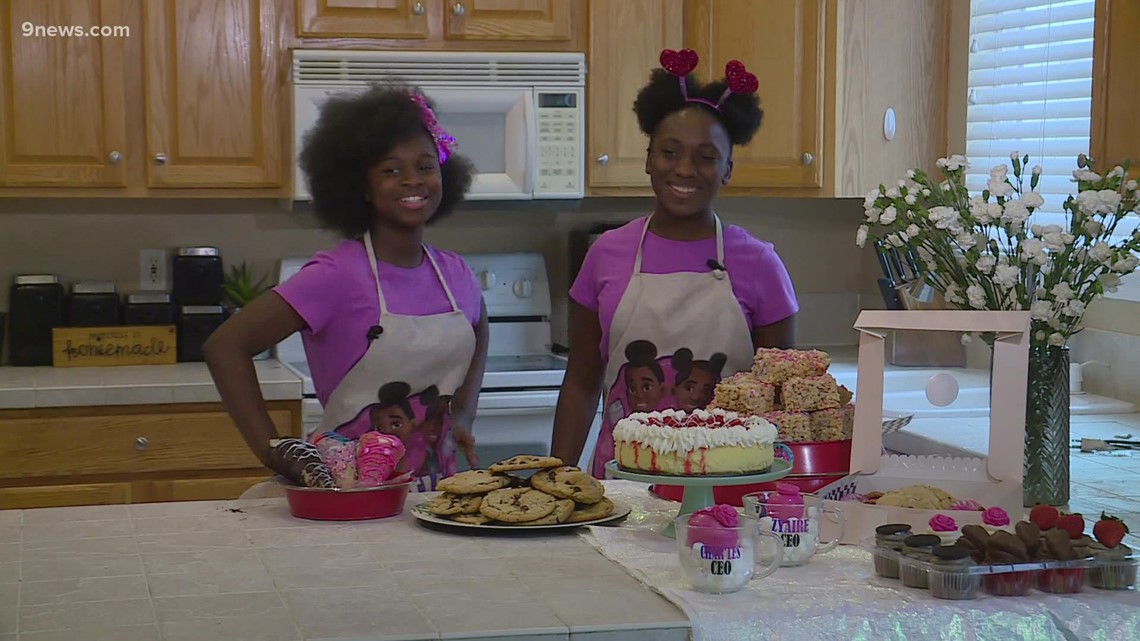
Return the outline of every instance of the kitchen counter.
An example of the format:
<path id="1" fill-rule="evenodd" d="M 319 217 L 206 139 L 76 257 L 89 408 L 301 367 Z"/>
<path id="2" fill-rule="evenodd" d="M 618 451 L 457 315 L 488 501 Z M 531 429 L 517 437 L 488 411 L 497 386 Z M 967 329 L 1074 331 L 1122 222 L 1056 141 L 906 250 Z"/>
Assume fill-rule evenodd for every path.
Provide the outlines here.
<path id="1" fill-rule="evenodd" d="M 39 367 L 0 367 L 0 409 L 24 409 L 58 407 L 162 404 L 175 403 L 218 403 L 220 399 L 205 363 L 198 362 L 167 365 L 67 368 Z M 275 359 L 255 361 L 255 367 L 265 400 L 294 400 L 302 397 L 302 381 Z"/>
<path id="2" fill-rule="evenodd" d="M 683 641 L 689 638 L 689 622 L 682 612 L 608 560 L 575 533 L 475 536 L 430 530 L 418 525 L 408 512 L 393 519 L 345 524 L 311 522 L 292 518 L 282 499 L 273 500 L 96 506 L 0 512 L 0 641 L 85 639 L 127 641 L 239 640 L 289 641 L 327 639 L 362 641 L 441 639 L 498 639 L 516 641 Z M 426 496 L 412 494 L 408 508 Z"/>

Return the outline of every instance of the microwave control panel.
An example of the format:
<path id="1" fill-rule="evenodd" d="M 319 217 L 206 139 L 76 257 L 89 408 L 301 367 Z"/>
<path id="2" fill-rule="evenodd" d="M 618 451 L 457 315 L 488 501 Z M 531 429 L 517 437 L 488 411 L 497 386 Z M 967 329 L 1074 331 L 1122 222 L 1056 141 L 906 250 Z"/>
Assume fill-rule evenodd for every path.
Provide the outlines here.
<path id="1" fill-rule="evenodd" d="M 534 198 L 554 199 L 559 198 L 581 198 L 584 194 L 584 108 L 582 91 L 562 89 L 554 90 L 536 89 L 535 94 L 537 137 L 537 155 Z"/>

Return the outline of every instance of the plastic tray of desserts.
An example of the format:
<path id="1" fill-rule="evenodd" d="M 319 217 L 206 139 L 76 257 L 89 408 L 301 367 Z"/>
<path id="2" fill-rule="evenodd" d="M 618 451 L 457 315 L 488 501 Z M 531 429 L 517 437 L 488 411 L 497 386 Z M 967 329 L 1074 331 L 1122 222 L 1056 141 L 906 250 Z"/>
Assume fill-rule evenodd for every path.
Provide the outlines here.
<path id="1" fill-rule="evenodd" d="M 947 551 L 944 558 L 927 561 L 907 556 L 895 550 L 874 547 L 872 551 L 876 576 L 898 580 L 905 587 L 928 590 L 933 597 L 942 599 L 965 600 L 978 598 L 984 594 L 995 596 L 1027 596 L 1035 590 L 1055 594 L 1071 594 L 1081 592 L 1085 586 L 1103 590 L 1134 590 L 1140 561 L 1140 555 L 1133 554 L 1112 559 L 1087 558 L 1068 561 L 1045 561 L 1009 564 L 976 564 L 967 553 L 954 559 L 956 555 Z M 942 546 L 946 548 L 961 546 Z"/>

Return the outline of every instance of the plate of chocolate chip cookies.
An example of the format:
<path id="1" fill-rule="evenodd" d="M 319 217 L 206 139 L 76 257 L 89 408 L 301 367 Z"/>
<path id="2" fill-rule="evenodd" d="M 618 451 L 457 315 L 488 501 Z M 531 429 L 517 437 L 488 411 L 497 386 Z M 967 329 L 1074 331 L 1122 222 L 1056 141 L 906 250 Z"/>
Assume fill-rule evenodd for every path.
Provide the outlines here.
<path id="1" fill-rule="evenodd" d="M 437 485 L 440 494 L 412 508 L 411 514 L 422 522 L 461 528 L 492 530 L 521 530 L 566 529 L 615 521 L 629 515 L 630 507 L 607 497 L 602 483 L 577 467 L 564 465 L 561 459 L 549 456 L 519 455 L 498 462 L 485 469 L 467 470 L 443 479 Z"/>

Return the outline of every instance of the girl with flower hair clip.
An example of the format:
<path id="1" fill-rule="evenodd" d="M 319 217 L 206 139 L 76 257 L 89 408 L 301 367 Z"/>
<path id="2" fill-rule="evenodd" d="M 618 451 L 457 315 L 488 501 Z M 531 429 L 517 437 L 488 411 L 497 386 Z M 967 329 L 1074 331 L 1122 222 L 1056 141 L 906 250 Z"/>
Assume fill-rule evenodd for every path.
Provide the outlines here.
<path id="1" fill-rule="evenodd" d="M 593 475 L 602 477 L 604 464 L 613 458 L 612 427 L 624 416 L 620 375 L 626 346 L 637 341 L 651 341 L 663 355 L 687 349 L 694 358 L 708 359 L 717 353 L 725 358 L 720 374 L 727 376 L 750 368 L 756 347 L 791 347 L 798 302 L 787 270 L 771 244 L 758 240 L 737 225 L 722 226 L 712 203 L 732 176 L 734 146 L 749 144 L 761 124 L 762 114 L 756 93 L 759 81 L 738 60 L 727 63 L 725 79 L 702 84 L 691 73 L 698 63 L 696 52 L 664 50 L 660 59 L 662 68 L 653 71 L 633 105 L 641 129 L 649 138 L 645 169 L 656 198 L 652 213 L 602 235 L 592 244 L 570 292 L 570 355 L 556 414 L 552 453 L 566 461 L 578 461 L 603 391 L 603 422 L 593 457 Z"/>
<path id="2" fill-rule="evenodd" d="M 389 85 L 330 97 L 322 106 L 317 124 L 305 136 L 298 160 L 308 182 L 317 220 L 344 239 L 330 250 L 319 252 L 295 275 L 233 316 L 210 337 L 205 347 L 206 359 L 222 400 L 252 451 L 265 463 L 271 439 L 279 437 L 264 405 L 251 358 L 299 330 L 324 418 L 316 435 L 331 432 L 359 435 L 371 429 L 371 409 L 377 402 L 377 390 L 393 383 L 417 395 L 428 389 L 448 401 L 442 408 L 439 452 L 451 452 L 437 461 L 441 468 L 425 489 L 434 490 L 434 480 L 457 472 L 456 448 L 475 466 L 474 443 L 470 431 L 486 361 L 488 332 L 481 290 L 471 269 L 459 255 L 424 243 L 425 228 L 450 214 L 469 189 L 474 169 L 468 160 L 455 154 L 456 141 L 439 124 L 429 99 L 412 87 Z"/>

